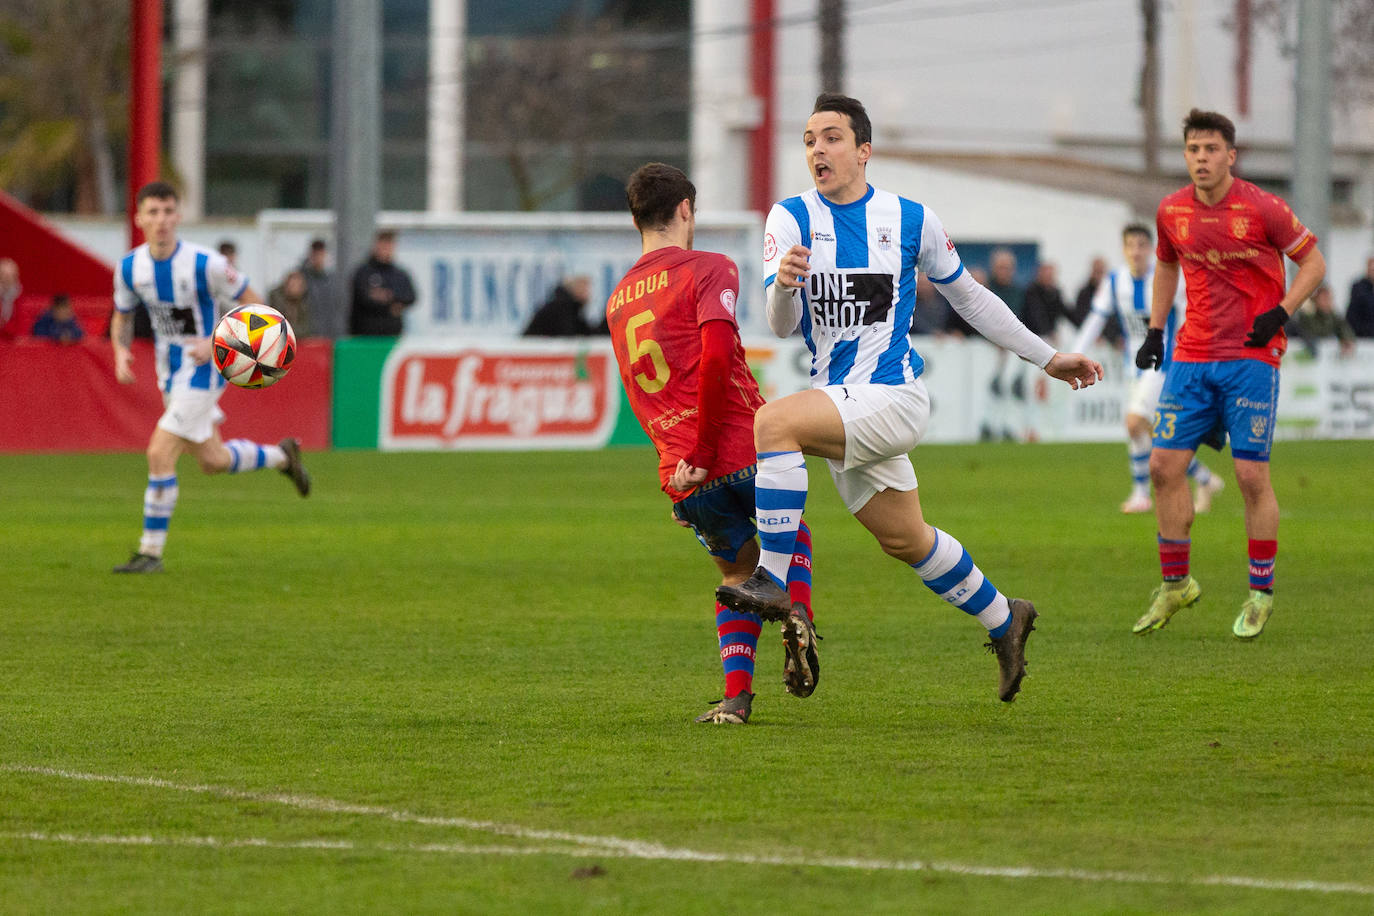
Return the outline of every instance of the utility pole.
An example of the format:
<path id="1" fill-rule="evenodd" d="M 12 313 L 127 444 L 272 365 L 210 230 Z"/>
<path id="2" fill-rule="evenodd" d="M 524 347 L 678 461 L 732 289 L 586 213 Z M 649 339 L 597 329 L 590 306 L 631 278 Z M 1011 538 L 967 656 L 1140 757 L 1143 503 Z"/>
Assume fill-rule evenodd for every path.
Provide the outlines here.
<path id="1" fill-rule="evenodd" d="M 1157 177 L 1159 173 L 1158 155 L 1159 147 L 1159 97 L 1158 0 L 1141 0 L 1143 55 L 1140 79 L 1140 105 L 1142 113 L 1143 138 L 1144 146 L 1143 153 L 1145 173 L 1148 177 Z"/>
<path id="2" fill-rule="evenodd" d="M 350 0 L 334 3 L 332 81 L 330 188 L 335 230 L 335 266 L 334 301 L 321 319 L 323 333 L 335 337 L 346 334 L 350 273 L 370 249 L 380 206 L 380 111 L 382 18 L 379 0 Z"/>
<path id="3" fill-rule="evenodd" d="M 1320 240 L 1326 240 L 1330 231 L 1332 152 L 1331 127 L 1331 97 L 1332 91 L 1331 56 L 1332 49 L 1331 10 L 1328 0 L 1300 0 L 1298 8 L 1298 49 L 1295 92 L 1294 175 L 1293 203 L 1296 215 Z"/>
<path id="4" fill-rule="evenodd" d="M 844 53 L 845 9 L 845 0 L 820 0 L 818 22 L 820 34 L 821 88 L 822 92 L 843 92 L 845 66 Z"/>

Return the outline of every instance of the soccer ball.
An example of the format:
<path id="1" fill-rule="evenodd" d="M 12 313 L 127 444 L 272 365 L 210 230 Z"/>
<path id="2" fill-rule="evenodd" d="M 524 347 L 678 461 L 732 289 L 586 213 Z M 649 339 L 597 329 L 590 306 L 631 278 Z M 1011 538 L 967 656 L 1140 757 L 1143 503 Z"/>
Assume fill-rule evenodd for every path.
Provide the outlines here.
<path id="1" fill-rule="evenodd" d="M 296 355 L 296 341 L 293 331 L 283 315 L 266 305 L 250 304 L 233 309 L 220 319 L 213 334 L 213 361 L 216 368 L 229 383 L 246 388 L 263 388 L 271 385 L 286 375 Z"/>

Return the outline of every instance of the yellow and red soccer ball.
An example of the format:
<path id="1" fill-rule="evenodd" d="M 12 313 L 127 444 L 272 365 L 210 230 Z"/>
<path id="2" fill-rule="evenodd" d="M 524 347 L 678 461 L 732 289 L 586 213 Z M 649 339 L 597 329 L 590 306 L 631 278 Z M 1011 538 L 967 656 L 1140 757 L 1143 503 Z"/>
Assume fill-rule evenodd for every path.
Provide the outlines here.
<path id="1" fill-rule="evenodd" d="M 271 385 L 286 375 L 296 355 L 296 342 L 293 330 L 282 314 L 266 305 L 250 304 L 233 309 L 222 317 L 214 329 L 212 355 L 215 367 L 229 383 L 246 388 L 263 388 Z"/>

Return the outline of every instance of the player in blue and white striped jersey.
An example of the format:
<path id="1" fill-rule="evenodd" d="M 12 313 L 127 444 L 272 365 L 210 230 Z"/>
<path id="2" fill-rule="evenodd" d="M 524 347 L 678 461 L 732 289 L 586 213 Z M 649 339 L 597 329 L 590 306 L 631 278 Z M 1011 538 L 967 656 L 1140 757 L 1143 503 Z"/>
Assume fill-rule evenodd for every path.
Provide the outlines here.
<path id="1" fill-rule="evenodd" d="M 909 563 L 930 589 L 986 626 L 1000 666 L 999 699 L 1013 701 L 1025 673 L 1024 646 L 1038 612 L 1028 600 L 1009 600 L 987 580 L 958 540 L 924 522 L 909 452 L 921 439 L 928 425 L 930 401 L 920 376 L 925 365 L 910 343 L 917 271 L 925 273 L 959 313 L 988 338 L 1078 389 L 1102 378 L 1102 366 L 1082 354 L 1060 354 L 1025 327 L 1000 299 L 970 278 L 938 218 L 926 206 L 868 186 L 865 169 L 872 151 L 870 122 L 861 102 L 836 93 L 819 96 L 802 138 L 815 188 L 774 206 L 767 219 L 764 252 L 768 320 L 774 332 L 784 338 L 800 326 L 812 356 L 812 388 L 765 404 L 755 417 L 757 523 L 762 546 L 759 570 L 746 583 L 718 588 L 720 600 L 733 609 L 780 620 L 791 609 L 782 586 L 809 485 L 804 455 L 825 457 L 842 499 L 888 554 Z"/>
<path id="2" fill-rule="evenodd" d="M 1091 309 L 1073 345 L 1073 350 L 1082 350 L 1095 341 L 1113 316 L 1118 318 L 1124 333 L 1123 370 L 1131 381 L 1127 400 L 1125 424 L 1128 435 L 1128 453 L 1133 490 L 1119 508 L 1124 513 L 1147 513 L 1153 508 L 1150 492 L 1149 463 L 1155 412 L 1171 358 L 1176 331 L 1185 316 L 1186 298 L 1182 289 L 1177 293 L 1166 323 L 1164 354 L 1160 368 L 1141 370 L 1135 366 L 1133 356 L 1144 342 L 1150 318 L 1150 295 L 1154 272 L 1152 232 L 1145 224 L 1132 223 L 1122 231 L 1124 264 L 1104 277 L 1094 296 Z M 1209 511 L 1214 494 L 1224 488 L 1224 481 L 1194 456 L 1186 472 L 1195 484 L 1194 511 L 1200 513 Z"/>
<path id="3" fill-rule="evenodd" d="M 218 427 L 225 418 L 217 403 L 227 383 L 211 364 L 211 337 L 219 314 L 237 303 L 262 302 L 243 277 L 239 277 L 221 254 L 178 239 L 179 199 L 174 187 L 163 182 L 151 182 L 136 194 L 135 222 L 148 240 L 121 259 L 114 272 L 114 310 L 111 327 L 116 379 L 122 384 L 133 384 L 133 311 L 141 303 L 149 313 L 155 336 L 157 381 L 165 409 L 154 430 L 147 449 L 149 473 L 144 499 L 143 533 L 133 558 L 113 570 L 120 573 L 160 572 L 169 523 L 178 497 L 176 462 L 183 453 L 191 453 L 207 475 L 276 468 L 291 478 L 301 496 L 309 494 L 310 479 L 303 466 L 298 442 L 291 437 L 276 445 L 262 445 L 245 439 L 221 440 Z"/>

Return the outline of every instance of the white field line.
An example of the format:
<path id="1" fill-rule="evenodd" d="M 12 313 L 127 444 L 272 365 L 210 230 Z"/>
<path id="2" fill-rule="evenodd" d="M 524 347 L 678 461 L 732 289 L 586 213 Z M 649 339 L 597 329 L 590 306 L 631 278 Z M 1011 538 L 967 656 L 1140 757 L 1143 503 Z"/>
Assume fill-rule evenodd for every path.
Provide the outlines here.
<path id="1" fill-rule="evenodd" d="M 168 837 L 32 832 L 0 832 L 0 839 L 71 844 L 221 848 L 303 849 L 470 855 L 562 855 L 582 858 L 599 857 L 878 871 L 915 871 L 1013 879 L 1057 879 L 1093 883 L 1217 886 L 1265 890 L 1374 896 L 1374 885 L 1308 880 L 1283 880 L 1231 875 L 1175 877 L 1129 872 L 1019 866 L 988 866 L 917 860 L 893 860 L 823 856 L 781 856 L 705 851 L 609 836 L 588 835 L 455 817 L 427 816 L 381 806 L 356 804 L 307 795 L 253 792 L 221 786 L 178 783 L 158 778 L 89 773 L 21 764 L 0 764 L 0 771 L 50 777 L 58 779 L 153 788 L 276 805 L 314 812 L 383 818 L 397 822 L 463 829 L 528 840 L 551 841 L 565 845 L 477 845 L 442 843 L 414 844 L 364 844 L 346 840 L 277 841 L 259 838 Z"/>

